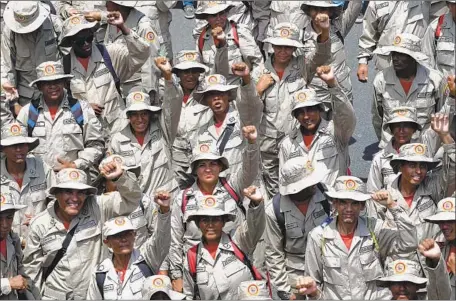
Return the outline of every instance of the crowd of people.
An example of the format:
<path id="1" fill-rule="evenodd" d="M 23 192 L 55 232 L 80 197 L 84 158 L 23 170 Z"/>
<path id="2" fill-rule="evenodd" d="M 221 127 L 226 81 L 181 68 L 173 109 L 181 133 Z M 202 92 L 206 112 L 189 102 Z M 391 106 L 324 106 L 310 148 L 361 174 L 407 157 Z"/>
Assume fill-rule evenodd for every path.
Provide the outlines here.
<path id="1" fill-rule="evenodd" d="M 171 12 L 177 1 L 2 1 L 1 54 L 0 299 L 89 300 L 145 299 L 260 300 L 338 299 L 375 300 L 422 299 L 443 300 L 456 298 L 456 212 L 455 77 L 456 1 L 197 1 L 184 1 L 185 18 L 196 18 L 192 32 L 196 47 L 174 53 L 170 34 Z M 352 83 L 345 40 L 360 15 L 364 17 L 359 44 L 357 78 L 364 85 L 368 85 L 368 63 L 375 62 L 376 73 L 373 79 L 372 123 L 381 149 L 373 158 L 367 181 L 350 171 L 350 140 L 357 126 Z"/>

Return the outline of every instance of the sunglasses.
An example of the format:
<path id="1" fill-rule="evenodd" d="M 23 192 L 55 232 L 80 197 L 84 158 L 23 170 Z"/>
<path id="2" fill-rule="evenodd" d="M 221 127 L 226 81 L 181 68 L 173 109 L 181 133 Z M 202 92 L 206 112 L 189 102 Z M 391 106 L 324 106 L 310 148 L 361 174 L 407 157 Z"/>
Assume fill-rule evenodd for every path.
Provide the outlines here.
<path id="1" fill-rule="evenodd" d="M 92 43 L 94 38 L 94 36 L 93 35 L 89 35 L 91 36 L 77 38 L 73 40 L 73 44 L 75 44 L 79 46 L 83 46 L 86 42 L 88 43 Z"/>

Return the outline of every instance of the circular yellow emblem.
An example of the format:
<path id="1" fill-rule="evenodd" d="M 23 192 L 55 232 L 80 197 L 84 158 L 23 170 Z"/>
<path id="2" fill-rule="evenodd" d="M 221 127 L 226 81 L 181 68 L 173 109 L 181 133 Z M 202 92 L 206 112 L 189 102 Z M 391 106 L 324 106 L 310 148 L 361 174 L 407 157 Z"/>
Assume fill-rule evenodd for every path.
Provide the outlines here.
<path id="1" fill-rule="evenodd" d="M 152 284 L 155 288 L 159 288 L 164 287 L 164 282 L 161 278 L 157 278 L 153 280 Z"/>
<path id="2" fill-rule="evenodd" d="M 80 24 L 81 22 L 81 20 L 79 16 L 75 16 L 70 19 L 70 23 L 76 25 L 76 24 Z"/>
<path id="3" fill-rule="evenodd" d="M 308 160 L 306 163 L 306 169 L 310 172 L 312 172 L 314 169 L 312 162 L 313 161 Z"/>
<path id="4" fill-rule="evenodd" d="M 218 79 L 217 76 L 213 75 L 209 77 L 207 81 L 209 84 L 214 84 L 218 83 Z"/>
<path id="5" fill-rule="evenodd" d="M 281 29 L 280 32 L 280 36 L 284 38 L 288 38 L 289 37 L 291 33 L 289 29 L 287 28 L 283 28 L 285 29 Z"/>
<path id="6" fill-rule="evenodd" d="M 114 162 L 121 164 L 123 164 L 123 161 L 121 157 L 117 156 L 116 155 L 113 159 Z"/>
<path id="7" fill-rule="evenodd" d="M 207 4 L 208 7 L 212 7 L 218 4 L 218 1 L 209 1 Z"/>
<path id="8" fill-rule="evenodd" d="M 355 190 L 357 185 L 355 181 L 350 179 L 345 181 L 345 186 L 347 190 Z"/>
<path id="9" fill-rule="evenodd" d="M 21 134 L 21 129 L 19 125 L 15 124 L 16 125 L 12 125 L 10 129 L 10 131 L 13 136 L 17 136 Z"/>
<path id="10" fill-rule="evenodd" d="M 442 206 L 443 210 L 446 211 L 452 211 L 454 210 L 454 206 L 453 202 L 448 200 L 449 201 L 444 202 Z"/>
<path id="11" fill-rule="evenodd" d="M 298 101 L 301 102 L 305 102 L 308 98 L 307 94 L 304 92 L 299 92 L 299 94 L 297 96 Z"/>
<path id="12" fill-rule="evenodd" d="M 114 222 L 117 226 L 121 226 L 125 224 L 125 218 L 121 217 L 117 217 Z"/>
<path id="13" fill-rule="evenodd" d="M 133 94 L 133 99 L 134 101 L 138 101 L 139 102 L 144 100 L 144 98 L 142 94 L 143 93 L 138 92 L 138 93 Z"/>
<path id="14" fill-rule="evenodd" d="M 394 45 L 399 45 L 401 42 L 401 37 L 400 36 L 396 36 L 394 40 Z"/>
<path id="15" fill-rule="evenodd" d="M 257 296 L 259 293 L 259 288 L 256 284 L 252 284 L 250 285 L 249 285 L 247 289 L 247 293 L 251 296 Z"/>
<path id="16" fill-rule="evenodd" d="M 75 171 L 71 171 L 69 174 L 69 178 L 72 180 L 78 180 L 80 176 L 79 173 L 80 172 Z"/>
<path id="17" fill-rule="evenodd" d="M 154 41 L 155 39 L 155 34 L 153 32 L 149 31 L 148 33 L 147 31 L 146 38 L 148 41 Z"/>
<path id="18" fill-rule="evenodd" d="M 414 148 L 415 153 L 419 155 L 423 155 L 425 152 L 425 148 L 421 145 L 416 145 Z"/>
<path id="19" fill-rule="evenodd" d="M 394 269 L 395 274 L 402 274 L 406 272 L 407 267 L 405 263 L 401 262 L 395 264 Z"/>
<path id="20" fill-rule="evenodd" d="M 214 207 L 216 205 L 216 201 L 215 201 L 214 197 L 210 196 L 208 197 L 206 197 L 204 201 L 204 205 L 207 207 Z"/>
<path id="21" fill-rule="evenodd" d="M 1 195 L 0 204 L 5 204 L 6 202 L 6 198 L 3 194 Z"/>
<path id="22" fill-rule="evenodd" d="M 52 65 L 48 65 L 44 67 L 44 74 L 47 76 L 52 75 L 56 73 L 55 67 Z"/>
<path id="23" fill-rule="evenodd" d="M 184 57 L 185 60 L 188 61 L 195 61 L 196 57 L 195 53 L 186 53 Z"/>
<path id="24" fill-rule="evenodd" d="M 210 149 L 208 145 L 206 144 L 202 144 L 199 149 L 200 149 L 200 152 L 205 153 L 209 152 L 209 148 Z"/>

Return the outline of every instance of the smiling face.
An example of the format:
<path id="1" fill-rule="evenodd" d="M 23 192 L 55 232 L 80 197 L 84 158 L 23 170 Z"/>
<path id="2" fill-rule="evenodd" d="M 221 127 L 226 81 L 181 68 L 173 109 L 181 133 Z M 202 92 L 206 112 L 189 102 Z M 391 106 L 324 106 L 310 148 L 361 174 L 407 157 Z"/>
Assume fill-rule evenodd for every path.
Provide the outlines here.
<path id="1" fill-rule="evenodd" d="M 84 205 L 85 201 L 87 197 L 87 193 L 85 190 L 67 189 L 58 189 L 55 195 L 58 202 L 58 208 L 64 215 L 72 217 L 77 216 L 82 209 Z"/>
<path id="2" fill-rule="evenodd" d="M 225 224 L 225 221 L 223 216 L 204 216 L 200 217 L 197 224 L 201 231 L 203 239 L 207 242 L 217 242 L 220 240 L 223 228 Z"/>
<path id="3" fill-rule="evenodd" d="M 5 155 L 8 162 L 11 162 L 16 164 L 20 164 L 24 162 L 25 162 L 27 154 L 29 149 L 29 145 L 25 143 L 21 144 L 17 144 L 3 147 L 2 151 Z"/>
<path id="4" fill-rule="evenodd" d="M 305 107 L 297 109 L 294 113 L 295 116 L 303 128 L 308 131 L 313 132 L 317 130 L 319 125 L 321 121 L 320 107 L 318 106 L 308 106 L 310 107 Z"/>
<path id="5" fill-rule="evenodd" d="M 355 224 L 357 221 L 361 211 L 364 209 L 365 203 L 347 199 L 333 199 L 333 205 L 336 210 L 337 214 L 337 218 L 339 223 L 350 224 Z"/>
<path id="6" fill-rule="evenodd" d="M 392 300 L 418 300 L 417 295 L 416 293 L 418 289 L 416 284 L 415 284 L 411 282 L 391 282 L 389 287 L 391 291 L 392 295 Z"/>
<path id="7" fill-rule="evenodd" d="M 291 60 L 293 56 L 293 54 L 297 47 L 287 46 L 272 45 L 272 47 L 274 51 L 274 62 L 276 62 L 280 64 L 288 64 Z"/>
<path id="8" fill-rule="evenodd" d="M 178 78 L 179 76 L 181 86 L 185 89 L 190 90 L 194 90 L 197 86 L 200 75 L 204 71 L 198 68 L 193 68 L 185 70 L 180 70 L 177 72 Z"/>
<path id="9" fill-rule="evenodd" d="M 197 162 L 196 163 L 196 171 L 197 177 L 199 182 L 206 184 L 212 184 L 217 183 L 219 179 L 219 175 L 222 169 L 222 164 L 217 160 L 201 160 Z"/>
<path id="10" fill-rule="evenodd" d="M 410 142 L 412 137 L 416 130 L 417 129 L 416 124 L 409 122 L 402 122 L 398 123 L 390 124 L 390 128 L 393 135 L 396 143 L 400 146 L 401 146 Z"/>
<path id="11" fill-rule="evenodd" d="M 112 249 L 112 250 L 115 255 L 127 255 L 132 253 L 134 247 L 135 237 L 135 231 L 131 230 L 127 230 L 129 231 L 125 231 L 106 237 L 108 238 L 104 240 L 104 242 L 108 247 Z"/>
<path id="12" fill-rule="evenodd" d="M 447 241 L 452 241 L 456 240 L 456 221 L 448 221 L 444 222 L 441 222 L 438 224 L 444 236 Z"/>
<path id="13" fill-rule="evenodd" d="M 150 122 L 151 115 L 149 111 L 145 110 L 140 111 L 128 112 L 128 116 L 130 123 L 131 126 L 135 134 L 144 134 L 147 132 Z"/>
<path id="14" fill-rule="evenodd" d="M 60 102 L 63 98 L 64 94 L 64 88 L 67 80 L 65 79 L 57 79 L 59 80 L 47 81 L 43 81 L 37 82 L 37 86 L 40 91 L 42 92 L 44 100 L 47 102 L 54 103 Z"/>
<path id="15" fill-rule="evenodd" d="M 229 108 L 229 92 L 215 91 L 210 91 L 206 93 L 205 92 L 204 97 L 209 107 L 212 111 L 213 111 L 214 115 L 218 115 L 225 114 L 228 112 Z"/>
<path id="16" fill-rule="evenodd" d="M 227 12 L 226 10 L 212 15 L 207 15 L 207 21 L 212 29 L 218 27 L 222 27 L 220 28 L 224 29 L 227 22 Z"/>
<path id="17" fill-rule="evenodd" d="M 400 166 L 400 171 L 402 175 L 403 180 L 413 185 L 420 185 L 425 178 L 428 170 L 428 165 L 424 162 L 410 162 L 404 161 Z"/>

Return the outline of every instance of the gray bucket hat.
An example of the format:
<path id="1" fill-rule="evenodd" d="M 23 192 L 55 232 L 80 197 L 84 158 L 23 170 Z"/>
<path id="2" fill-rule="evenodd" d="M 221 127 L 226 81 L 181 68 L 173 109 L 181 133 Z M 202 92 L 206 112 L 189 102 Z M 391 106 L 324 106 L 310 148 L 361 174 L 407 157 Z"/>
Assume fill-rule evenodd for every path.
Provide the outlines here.
<path id="1" fill-rule="evenodd" d="M 168 276 L 162 275 L 155 275 L 147 278 L 143 281 L 142 292 L 142 298 L 145 300 L 149 300 L 155 293 L 162 292 L 166 294 L 172 300 L 184 300 L 187 296 L 172 290 L 171 280 Z"/>
<path id="2" fill-rule="evenodd" d="M 197 68 L 202 70 L 201 73 L 209 71 L 209 68 L 203 64 L 202 63 L 201 56 L 197 51 L 193 50 L 183 50 L 179 52 L 178 52 L 174 59 L 175 64 L 172 69 L 172 72 L 175 73 L 180 70 L 185 70 Z"/>
<path id="3" fill-rule="evenodd" d="M 88 180 L 87 181 L 87 176 L 85 172 L 81 170 L 72 168 L 65 168 L 57 173 L 56 178 L 56 183 L 50 188 L 49 193 L 54 195 L 58 189 L 68 189 L 83 190 L 87 190 L 89 195 L 95 195 L 97 192 L 97 188 L 94 187 L 87 184 Z"/>
<path id="4" fill-rule="evenodd" d="M 142 92 L 136 91 L 138 92 L 133 92 L 129 93 L 126 99 L 126 106 L 125 113 L 136 111 L 140 111 L 147 110 L 152 112 L 156 112 L 161 111 L 161 108 L 157 106 L 152 106 L 150 102 L 150 96 L 147 94 Z"/>
<path id="5" fill-rule="evenodd" d="M 417 113 L 416 108 L 411 107 L 401 106 L 402 107 L 397 107 L 392 109 L 391 113 L 391 117 L 388 121 L 383 124 L 383 129 L 388 131 L 391 124 L 408 122 L 409 123 L 414 123 L 417 127 L 418 131 L 422 129 L 421 125 L 418 123 L 417 118 Z"/>
<path id="6" fill-rule="evenodd" d="M 296 25 L 292 23 L 284 22 L 285 23 L 280 23 L 275 26 L 273 30 L 272 37 L 267 38 L 262 42 L 273 44 L 271 45 L 284 46 L 299 47 L 304 47 L 299 38 L 300 34 L 300 30 Z"/>
<path id="7" fill-rule="evenodd" d="M 267 282 L 263 280 L 261 281 L 256 280 L 254 281 L 244 281 L 239 284 L 238 291 L 238 296 L 240 300 L 272 300 L 272 299 L 269 294 L 269 290 L 267 284 Z"/>
<path id="8" fill-rule="evenodd" d="M 19 204 L 19 200 L 15 199 L 14 200 L 13 193 L 9 192 L 2 191 L 0 195 L 0 212 L 6 211 L 9 210 L 13 210 L 15 211 L 23 209 L 27 207 L 26 205 L 21 205 Z"/>
<path id="9" fill-rule="evenodd" d="M 57 61 L 48 61 L 40 64 L 36 67 L 37 77 L 37 79 L 31 82 L 29 85 L 31 87 L 38 82 L 45 81 L 53 81 L 66 78 L 69 79 L 74 77 L 74 75 L 69 74 L 65 74 L 61 62 Z"/>
<path id="10" fill-rule="evenodd" d="M 329 0 L 325 0 L 327 1 L 302 1 L 304 2 L 301 7 L 303 8 L 305 6 L 324 7 L 337 7 L 341 6 L 340 4 L 335 2 L 336 1 Z"/>
<path id="11" fill-rule="evenodd" d="M 325 107 L 323 103 L 320 101 L 318 101 L 317 96 L 315 90 L 307 88 L 306 89 L 302 89 L 295 92 L 293 96 L 293 108 L 291 113 L 293 117 L 296 110 L 301 108 L 315 106 L 319 106 L 321 110 L 321 111 L 325 111 Z"/>
<path id="12" fill-rule="evenodd" d="M 110 236 L 115 235 L 122 232 L 127 231 L 135 230 L 136 229 L 129 218 L 125 216 L 117 216 L 119 217 L 112 218 L 106 221 L 103 226 L 103 237 L 106 238 Z"/>
<path id="13" fill-rule="evenodd" d="M 238 85 L 231 85 L 227 84 L 227 80 L 223 75 L 217 74 L 211 74 L 213 75 L 206 76 L 197 89 L 193 95 L 194 99 L 204 105 L 207 105 L 204 99 L 204 94 L 211 91 L 230 92 L 229 99 L 231 101 L 237 99 L 237 93 Z"/>
<path id="14" fill-rule="evenodd" d="M 71 46 L 69 43 L 70 38 L 76 35 L 81 31 L 87 29 L 91 29 L 98 26 L 97 22 L 90 22 L 82 15 L 74 15 L 67 19 L 63 23 L 62 32 L 60 36 L 60 41 L 59 45 L 65 47 Z"/>
<path id="15" fill-rule="evenodd" d="M 394 155 L 390 162 L 391 168 L 392 166 L 394 172 L 398 174 L 400 163 L 404 161 L 413 162 L 423 162 L 428 164 L 428 170 L 432 170 L 438 165 L 440 161 L 435 159 L 429 154 L 429 150 L 425 144 L 417 143 L 409 143 L 401 146 L 399 150 L 399 154 Z"/>
<path id="16" fill-rule="evenodd" d="M 39 139 L 35 137 L 28 137 L 27 129 L 22 124 L 15 122 L 8 124 L 6 124 L 2 127 L 1 132 L 0 149 L 6 146 L 21 144 L 29 144 L 29 152 L 36 148 L 39 144 Z"/>
<path id="17" fill-rule="evenodd" d="M 227 221 L 233 221 L 236 219 L 236 215 L 233 213 L 225 211 L 225 203 L 216 196 L 212 195 L 205 195 L 197 197 L 196 198 L 197 207 L 198 209 L 190 213 L 187 219 L 187 223 L 188 222 L 194 221 L 196 218 L 204 216 L 214 216 L 212 217 L 221 216 L 225 216 L 227 219 Z"/>
<path id="18" fill-rule="evenodd" d="M 366 186 L 362 180 L 356 177 L 350 176 L 341 176 L 337 178 L 333 187 L 328 187 L 329 191 L 324 192 L 329 198 L 336 199 L 346 199 L 353 200 L 359 202 L 364 202 L 370 199 L 372 197 L 368 194 L 366 194 Z"/>
<path id="19" fill-rule="evenodd" d="M 133 8 L 135 7 L 138 1 L 124 1 L 108 0 L 110 1 L 121 6 L 123 6 Z"/>
<path id="20" fill-rule="evenodd" d="M 198 6 L 195 12 L 195 18 L 198 19 L 205 19 L 207 15 L 212 15 L 217 14 L 230 8 L 234 5 L 230 3 L 227 3 L 227 1 L 200 1 L 202 2 L 198 2 Z"/>
<path id="21" fill-rule="evenodd" d="M 24 34 L 33 32 L 39 28 L 50 15 L 50 10 L 43 4 L 39 1 L 9 1 L 4 10 L 3 15 L 5 25 L 13 31 L 19 34 Z"/>
<path id="22" fill-rule="evenodd" d="M 427 279 L 420 276 L 421 266 L 417 263 L 413 261 L 409 260 L 402 259 L 400 260 L 396 260 L 388 263 L 386 270 L 386 276 L 381 278 L 377 280 L 377 285 L 381 287 L 386 287 L 392 282 L 411 282 L 418 285 L 419 288 L 425 288 L 427 284 Z"/>
<path id="23" fill-rule="evenodd" d="M 303 157 L 296 157 L 288 160 L 285 163 L 279 170 L 279 191 L 281 195 L 286 195 L 295 194 L 309 187 L 320 183 L 324 178 L 328 172 L 327 167 L 323 164 L 310 161 Z"/>
<path id="24" fill-rule="evenodd" d="M 422 51 L 421 40 L 418 36 L 408 33 L 402 33 L 398 35 L 393 39 L 393 45 L 378 48 L 373 52 L 376 54 L 385 55 L 389 55 L 393 52 L 397 52 L 409 55 L 417 61 L 420 62 L 427 60 L 427 56 L 420 51 Z"/>
<path id="25" fill-rule="evenodd" d="M 217 160 L 222 163 L 222 171 L 228 169 L 229 165 L 227 158 L 222 155 L 220 155 L 214 143 L 199 143 L 194 149 L 189 172 L 196 175 L 196 162 L 203 160 L 212 160 L 216 161 Z"/>
<path id="26" fill-rule="evenodd" d="M 432 223 L 437 223 L 445 221 L 451 221 L 456 222 L 455 201 L 455 197 L 448 197 L 443 199 L 439 202 L 437 206 L 437 210 L 435 214 L 426 218 L 423 219 L 426 221 Z"/>

